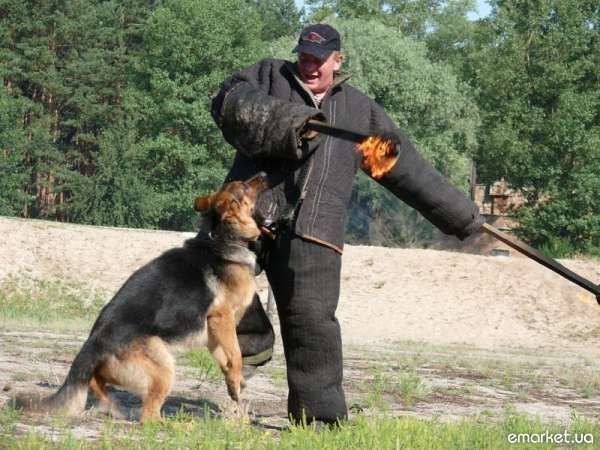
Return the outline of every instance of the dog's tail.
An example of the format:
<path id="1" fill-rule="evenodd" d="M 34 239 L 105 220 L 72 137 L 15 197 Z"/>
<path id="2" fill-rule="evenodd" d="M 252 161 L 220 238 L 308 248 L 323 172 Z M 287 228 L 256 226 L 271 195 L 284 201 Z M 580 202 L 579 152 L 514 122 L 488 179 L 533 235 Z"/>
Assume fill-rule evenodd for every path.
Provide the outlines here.
<path id="1" fill-rule="evenodd" d="M 85 408 L 88 394 L 88 387 L 96 369 L 102 360 L 102 352 L 98 351 L 97 347 L 91 337 L 85 343 L 73 362 L 65 381 L 59 390 L 55 393 L 47 397 L 42 397 L 35 394 L 18 394 L 13 399 L 12 404 L 14 408 L 44 413 L 59 412 L 68 415 L 75 415 L 82 412 Z"/>

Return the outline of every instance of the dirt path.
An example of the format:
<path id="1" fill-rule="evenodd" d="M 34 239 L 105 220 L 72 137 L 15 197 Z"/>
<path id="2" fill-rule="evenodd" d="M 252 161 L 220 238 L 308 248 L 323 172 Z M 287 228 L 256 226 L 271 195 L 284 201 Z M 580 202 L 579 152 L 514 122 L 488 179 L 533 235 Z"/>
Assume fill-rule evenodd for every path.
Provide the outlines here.
<path id="1" fill-rule="evenodd" d="M 493 352 L 478 348 L 458 346 L 437 346 L 404 342 L 397 346 L 384 345 L 346 348 L 344 384 L 352 417 L 359 412 L 368 415 L 392 414 L 451 420 L 480 414 L 492 420 L 500 420 L 507 412 L 531 414 L 547 421 L 569 423 L 574 413 L 597 420 L 600 416 L 599 382 L 597 375 L 600 364 L 594 360 L 573 354 L 548 354 L 509 350 Z M 56 390 L 64 379 L 73 357 L 81 345 L 83 336 L 38 332 L 0 331 L 0 339 L 3 344 L 0 354 L 0 402 L 7 401 L 14 392 L 35 391 L 46 395 Z M 235 407 L 228 398 L 223 380 L 208 380 L 179 357 L 174 390 L 162 410 L 167 417 L 182 411 L 199 417 L 211 414 L 232 418 L 236 416 Z M 273 361 L 250 379 L 244 395 L 243 407 L 252 423 L 267 430 L 280 430 L 286 426 L 286 385 L 282 350 L 278 345 Z M 70 432 L 79 437 L 95 438 L 100 435 L 107 417 L 90 397 L 86 411 L 81 417 L 65 420 L 63 432 Z M 116 423 L 127 424 L 139 419 L 140 401 L 126 392 L 113 389 L 110 394 L 119 402 L 123 418 L 115 419 Z M 24 433 L 32 430 L 47 433 L 57 428 L 52 417 L 28 415 L 20 422 L 17 432 Z"/>

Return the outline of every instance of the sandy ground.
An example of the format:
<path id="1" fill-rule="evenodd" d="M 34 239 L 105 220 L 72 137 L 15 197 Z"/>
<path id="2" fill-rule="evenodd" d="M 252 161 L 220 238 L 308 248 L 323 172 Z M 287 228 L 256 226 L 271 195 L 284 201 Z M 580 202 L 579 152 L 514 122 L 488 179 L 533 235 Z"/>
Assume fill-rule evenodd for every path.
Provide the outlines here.
<path id="1" fill-rule="evenodd" d="M 502 415 L 507 408 L 553 421 L 569 422 L 574 411 L 600 421 L 600 307 L 590 294 L 526 258 L 480 256 L 446 251 L 347 246 L 343 255 L 342 288 L 338 311 L 345 347 L 345 386 L 348 402 L 369 414 L 376 414 L 384 400 L 393 414 L 451 419 L 480 414 Z M 10 276 L 75 282 L 114 293 L 133 271 L 168 248 L 178 246 L 194 233 L 183 233 L 84 226 L 0 217 L 0 282 Z M 61 334 L 50 331 L 0 327 L 0 406 L 15 392 L 34 389 L 48 395 L 60 385 L 86 334 L 79 332 Z M 250 380 L 245 395 L 252 422 L 269 429 L 286 426 L 285 368 L 279 336 L 273 361 Z M 162 413 L 168 415 L 182 409 L 201 417 L 207 409 L 226 415 L 228 402 L 224 383 L 199 380 L 180 359 L 174 389 Z M 68 430 L 79 436 L 97 437 L 105 419 L 91 408 L 81 418 L 69 423 Z M 561 260 L 564 265 L 594 281 L 600 280 L 600 260 Z M 54 430 L 51 419 L 27 418 L 19 423 L 17 433 Z M 423 394 L 410 400 L 394 388 L 404 377 L 417 376 L 417 391 L 425 386 Z M 123 391 L 112 392 L 129 409 L 131 421 L 139 411 L 139 400 Z M 266 283 L 263 276 L 258 280 L 262 297 L 266 299 Z M 381 389 L 382 380 L 391 380 L 389 392 Z"/>
<path id="2" fill-rule="evenodd" d="M 600 341 L 600 309 L 592 295 L 526 258 L 490 257 L 442 251 L 413 249 L 398 249 L 364 246 L 346 246 L 343 257 L 341 294 L 338 312 L 345 344 L 385 343 L 409 340 L 441 344 L 459 343 L 489 348 L 510 346 L 521 347 L 597 348 Z M 194 233 L 184 233 L 70 225 L 51 222 L 0 218 L 0 281 L 11 274 L 43 279 L 55 278 L 82 282 L 91 287 L 115 291 L 133 271 L 168 248 L 178 246 Z M 593 281 L 600 280 L 600 260 L 563 260 L 563 264 Z M 265 279 L 261 276 L 259 284 L 265 299 Z"/>

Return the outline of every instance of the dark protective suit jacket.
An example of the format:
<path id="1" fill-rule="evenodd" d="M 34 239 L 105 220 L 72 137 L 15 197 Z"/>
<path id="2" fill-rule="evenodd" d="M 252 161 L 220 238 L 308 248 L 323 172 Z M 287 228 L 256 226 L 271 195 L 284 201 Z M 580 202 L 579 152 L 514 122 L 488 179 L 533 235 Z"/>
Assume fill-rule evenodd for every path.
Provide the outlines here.
<path id="1" fill-rule="evenodd" d="M 294 230 L 296 234 L 342 251 L 347 208 L 351 196 L 353 180 L 361 162 L 361 155 L 356 151 L 354 143 L 329 136 L 319 136 L 311 140 L 301 139 L 299 133 L 306 121 L 312 118 L 319 118 L 335 126 L 352 129 L 364 134 L 394 134 L 399 142 L 399 160 L 388 174 L 377 181 L 414 208 L 445 233 L 455 235 L 463 239 L 480 228 L 481 222 L 477 206 L 454 187 L 422 157 L 379 105 L 345 81 L 347 77 L 337 76 L 332 86 L 318 108 L 311 94 L 300 80 L 295 64 L 284 60 L 265 59 L 235 74 L 227 80 L 213 101 L 212 113 L 225 138 L 238 151 L 226 181 L 246 179 L 262 170 L 274 181 L 275 186 L 262 196 L 258 207 L 263 215 L 274 220 L 295 215 Z"/>

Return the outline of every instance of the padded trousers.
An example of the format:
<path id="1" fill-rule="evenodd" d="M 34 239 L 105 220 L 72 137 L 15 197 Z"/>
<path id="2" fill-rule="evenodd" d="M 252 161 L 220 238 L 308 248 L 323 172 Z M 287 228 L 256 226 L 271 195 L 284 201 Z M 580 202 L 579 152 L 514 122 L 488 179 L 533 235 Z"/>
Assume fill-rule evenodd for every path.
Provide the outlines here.
<path id="1" fill-rule="evenodd" d="M 343 375 L 343 362 L 340 326 L 335 314 L 339 298 L 340 288 L 341 255 L 331 248 L 299 237 L 289 230 L 283 230 L 269 246 L 268 255 L 262 263 L 274 294 L 278 312 L 287 370 L 288 388 L 288 413 L 291 421 L 309 423 L 315 420 L 330 423 L 347 418 L 347 409 L 342 385 Z M 240 345 L 244 355 L 244 329 L 246 321 L 257 321 L 256 316 L 265 313 L 258 301 L 259 312 L 256 305 L 249 309 L 238 326 Z"/>

